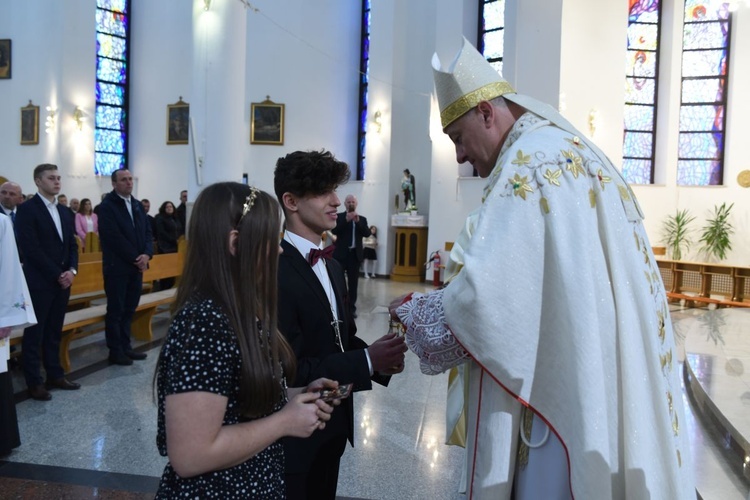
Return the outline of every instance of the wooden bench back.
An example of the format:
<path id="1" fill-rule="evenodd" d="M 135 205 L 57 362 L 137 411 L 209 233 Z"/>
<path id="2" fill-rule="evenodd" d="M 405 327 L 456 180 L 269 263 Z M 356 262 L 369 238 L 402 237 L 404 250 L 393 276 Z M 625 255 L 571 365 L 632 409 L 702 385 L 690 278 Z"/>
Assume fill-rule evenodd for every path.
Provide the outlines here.
<path id="1" fill-rule="evenodd" d="M 178 253 L 160 254 L 154 255 L 149 264 L 149 268 L 144 272 L 143 281 L 145 282 L 181 276 L 184 265 L 184 252 L 176 252 Z"/>
<path id="2" fill-rule="evenodd" d="M 101 257 L 101 253 L 94 253 L 90 254 L 82 253 L 80 257 L 77 275 L 71 288 L 72 296 L 104 290 L 104 284 Z M 149 269 L 143 274 L 143 281 L 148 282 L 168 278 L 181 276 L 184 265 L 184 254 L 179 252 L 171 254 L 160 254 L 154 255 L 149 264 Z M 98 255 L 98 260 L 90 260 L 89 255 L 92 259 Z"/>

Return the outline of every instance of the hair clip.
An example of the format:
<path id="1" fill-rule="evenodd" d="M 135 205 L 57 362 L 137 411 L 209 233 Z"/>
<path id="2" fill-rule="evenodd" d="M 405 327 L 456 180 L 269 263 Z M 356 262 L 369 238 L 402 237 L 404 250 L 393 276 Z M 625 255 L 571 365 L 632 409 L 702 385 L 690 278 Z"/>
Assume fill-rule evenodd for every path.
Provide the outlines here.
<path id="1" fill-rule="evenodd" d="M 246 198 L 243 208 L 242 214 L 239 220 L 237 226 L 241 223 L 243 219 L 249 212 L 253 206 L 259 191 L 257 187 L 251 186 L 250 187 L 251 192 Z"/>

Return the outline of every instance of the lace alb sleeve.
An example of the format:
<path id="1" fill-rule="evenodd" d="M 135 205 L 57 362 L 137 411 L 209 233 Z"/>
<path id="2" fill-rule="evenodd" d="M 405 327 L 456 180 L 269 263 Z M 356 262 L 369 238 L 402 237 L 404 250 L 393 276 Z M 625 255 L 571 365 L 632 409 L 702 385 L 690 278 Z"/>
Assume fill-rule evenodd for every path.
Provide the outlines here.
<path id="1" fill-rule="evenodd" d="M 406 342 L 409 348 L 419 357 L 421 370 L 424 374 L 435 375 L 461 364 L 470 356 L 456 340 L 445 321 L 443 305 L 443 289 L 424 294 L 413 294 L 412 299 L 395 310 L 397 314 L 406 328 Z"/>

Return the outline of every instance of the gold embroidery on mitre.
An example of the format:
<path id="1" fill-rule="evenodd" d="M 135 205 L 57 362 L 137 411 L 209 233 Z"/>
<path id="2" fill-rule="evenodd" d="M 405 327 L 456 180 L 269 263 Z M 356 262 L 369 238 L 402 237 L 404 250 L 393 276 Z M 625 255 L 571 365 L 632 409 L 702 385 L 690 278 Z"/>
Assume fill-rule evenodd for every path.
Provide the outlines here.
<path id="1" fill-rule="evenodd" d="M 634 232 L 633 232 L 636 243 L 636 247 L 639 251 L 641 248 L 641 242 L 639 237 L 636 231 L 634 229 Z"/>
<path id="2" fill-rule="evenodd" d="M 532 193 L 533 189 L 528 183 L 528 176 L 521 177 L 517 172 L 513 179 L 509 179 L 508 183 L 512 186 L 514 195 L 519 196 L 526 201 L 526 193 Z"/>
<path id="3" fill-rule="evenodd" d="M 669 369 L 666 371 L 671 371 L 672 367 L 672 352 L 670 349 L 664 356 L 660 355 L 660 361 L 662 370 L 663 372 L 666 366 Z M 671 404 L 671 397 L 670 399 L 670 406 Z"/>
<path id="4" fill-rule="evenodd" d="M 681 455 L 681 454 L 679 450 L 676 450 L 677 459 L 678 463 L 678 466 L 680 467 L 682 466 Z"/>
<path id="5" fill-rule="evenodd" d="M 548 201 L 546 198 L 542 197 L 540 200 L 541 207 L 545 214 L 549 214 L 550 212 Z"/>
<path id="6" fill-rule="evenodd" d="M 670 391 L 666 391 L 668 392 L 666 393 L 669 411 L 670 414 L 673 413 L 673 399 L 672 395 Z"/>
<path id="7" fill-rule="evenodd" d="M 582 163 L 583 161 L 581 157 L 576 155 L 571 151 L 567 151 L 563 150 L 561 153 L 565 159 L 566 165 L 566 169 L 570 171 L 577 180 L 578 174 L 582 174 L 585 172 Z"/>
<path id="8" fill-rule="evenodd" d="M 623 201 L 630 201 L 631 199 L 629 192 L 629 191 L 626 187 L 619 184 L 618 185 L 618 190 Z"/>
<path id="9" fill-rule="evenodd" d="M 672 425 L 674 436 L 678 436 L 679 434 L 679 424 L 677 415 L 675 413 L 674 418 L 672 424 Z"/>
<path id="10" fill-rule="evenodd" d="M 559 179 L 562 173 L 562 169 L 557 169 L 553 171 L 547 169 L 543 176 L 549 183 L 555 185 L 559 187 L 560 185 Z"/>
<path id="11" fill-rule="evenodd" d="M 524 155 L 523 151 L 518 149 L 517 153 L 516 158 L 511 162 L 512 164 L 521 166 L 522 165 L 528 165 L 530 162 L 530 155 Z"/>
<path id="12" fill-rule="evenodd" d="M 596 205 L 596 196 L 594 191 L 592 190 L 594 189 L 590 189 L 589 192 L 589 199 L 591 207 L 594 208 Z"/>
<path id="13" fill-rule="evenodd" d="M 447 106 L 441 112 L 441 122 L 444 130 L 450 124 L 464 114 L 478 105 L 482 101 L 488 101 L 508 93 L 516 93 L 510 83 L 504 82 L 493 82 L 462 96 L 452 103 Z"/>

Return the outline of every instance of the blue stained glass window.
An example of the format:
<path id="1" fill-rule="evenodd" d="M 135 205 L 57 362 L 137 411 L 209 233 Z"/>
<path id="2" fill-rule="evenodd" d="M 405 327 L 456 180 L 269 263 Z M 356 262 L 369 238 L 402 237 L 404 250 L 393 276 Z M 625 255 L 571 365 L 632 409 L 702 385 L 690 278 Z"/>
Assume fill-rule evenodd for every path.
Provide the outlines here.
<path id="1" fill-rule="evenodd" d="M 684 6 L 681 103 L 679 127 L 677 185 L 718 185 L 723 183 L 724 140 L 727 98 L 726 82 L 728 77 L 729 59 L 728 49 L 731 32 L 731 22 L 728 3 L 686 0 Z"/>
<path id="2" fill-rule="evenodd" d="M 502 64 L 504 48 L 505 0 L 479 0 L 479 25 L 478 42 L 477 46 L 480 51 L 493 66 L 500 71 L 502 70 Z"/>
<path id="3" fill-rule="evenodd" d="M 106 57 L 123 61 L 127 60 L 126 53 L 127 45 L 125 39 L 101 33 L 97 33 L 97 55 Z"/>
<path id="4" fill-rule="evenodd" d="M 128 58 L 129 21 L 128 16 L 130 0 L 97 0 L 96 23 L 97 28 L 96 39 L 97 47 L 95 139 L 95 164 L 94 169 L 96 175 L 109 175 L 115 170 L 127 167 L 127 148 Z"/>
<path id="5" fill-rule="evenodd" d="M 96 93 L 96 101 L 103 104 L 111 104 L 119 106 L 124 106 L 124 87 L 122 86 L 100 82 L 97 86 Z"/>
<path id="6" fill-rule="evenodd" d="M 627 32 L 623 158 L 623 175 L 628 182 L 642 184 L 652 184 L 654 176 L 658 77 L 658 70 L 661 4 L 659 0 L 629 0 L 629 22 Z"/>
<path id="7" fill-rule="evenodd" d="M 370 31 L 371 25 L 371 0 L 362 0 L 362 13 L 360 67 L 360 75 L 358 121 L 358 150 L 356 176 L 356 180 L 364 180 L 365 176 L 365 162 L 368 104 L 369 68 Z"/>

